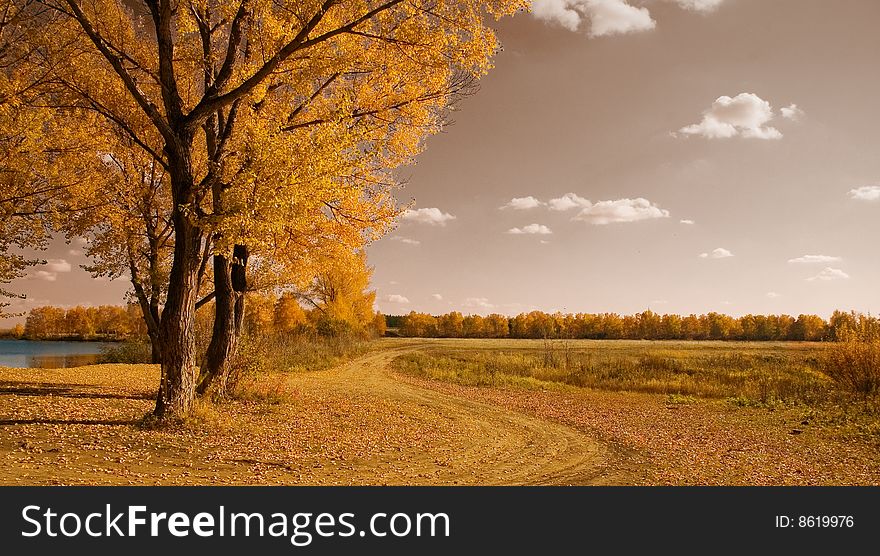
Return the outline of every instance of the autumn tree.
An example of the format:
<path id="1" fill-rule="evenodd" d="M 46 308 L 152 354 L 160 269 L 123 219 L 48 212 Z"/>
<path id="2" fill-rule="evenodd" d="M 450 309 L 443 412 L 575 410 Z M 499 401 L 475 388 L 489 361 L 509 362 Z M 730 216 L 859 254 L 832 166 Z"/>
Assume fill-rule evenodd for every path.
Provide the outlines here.
<path id="1" fill-rule="evenodd" d="M 234 349 L 234 331 L 242 316 L 248 258 L 258 249 L 311 241 L 310 223 L 329 213 L 333 221 L 368 222 L 353 232 L 340 227 L 335 233 L 362 237 L 382 233 L 395 212 L 388 191 L 388 169 L 408 160 L 421 149 L 421 137 L 440 128 L 443 108 L 487 69 L 496 45 L 493 33 L 483 23 L 484 10 L 498 17 L 526 5 L 520 0 L 393 0 L 221 1 L 13 0 L 13 5 L 41 22 L 19 40 L 27 75 L 46 75 L 33 90 L 58 123 L 35 128 L 42 135 L 63 133 L 89 118 L 90 124 L 127 136 L 135 148 L 143 149 L 167 172 L 173 251 L 159 333 L 163 362 L 156 412 L 160 416 L 184 416 L 190 409 L 196 385 L 193 325 L 201 260 L 207 241 L 212 244 L 216 315 L 217 351 L 227 358 Z M 142 136 L 144 119 L 160 137 L 161 150 Z"/>
<path id="2" fill-rule="evenodd" d="M 438 331 L 440 336 L 452 338 L 463 337 L 464 333 L 464 316 L 460 313 L 455 311 L 442 315 L 438 319 Z"/>
<path id="3" fill-rule="evenodd" d="M 300 303 L 297 295 L 292 292 L 284 292 L 277 301 L 274 306 L 272 325 L 272 330 L 279 333 L 292 333 L 302 331 L 307 325 L 307 316 Z"/>
<path id="4" fill-rule="evenodd" d="M 376 296 L 375 291 L 368 289 L 373 270 L 367 263 L 365 252 L 359 251 L 354 253 L 345 251 L 336 254 L 330 253 L 320 272 L 300 294 L 301 298 L 313 308 L 309 316 L 319 333 L 332 336 L 340 336 L 351 335 L 365 337 L 374 334 L 375 319 L 376 313 L 373 308 Z"/>
<path id="5" fill-rule="evenodd" d="M 506 316 L 498 314 L 489 314 L 485 320 L 485 324 L 486 336 L 492 338 L 506 338 L 510 333 L 509 322 Z"/>
<path id="6" fill-rule="evenodd" d="M 437 335 L 437 319 L 433 316 L 428 314 L 412 311 L 402 319 L 400 331 L 403 336 L 410 337 L 433 337 Z"/>
<path id="7" fill-rule="evenodd" d="M 42 88 L 47 86 L 49 68 L 34 69 L 31 60 L 36 56 L 34 45 L 28 40 L 40 32 L 45 19 L 44 10 L 32 2 L 0 0 L 0 317 L 9 303 L 3 299 L 24 297 L 20 294 L 6 290 L 3 285 L 23 275 L 26 268 L 41 261 L 21 254 L 23 249 L 44 249 L 50 237 L 49 230 L 61 213 L 59 199 L 72 184 L 80 183 L 96 166 L 95 160 L 83 154 L 82 138 L 88 136 L 89 126 L 85 125 L 62 134 L 42 133 L 58 125 L 57 114 L 43 106 Z"/>

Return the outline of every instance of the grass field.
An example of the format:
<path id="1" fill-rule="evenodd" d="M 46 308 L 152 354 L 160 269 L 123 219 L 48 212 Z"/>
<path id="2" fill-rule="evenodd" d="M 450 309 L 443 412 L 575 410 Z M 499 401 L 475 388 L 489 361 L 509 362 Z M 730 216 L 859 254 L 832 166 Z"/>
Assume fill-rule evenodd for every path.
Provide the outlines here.
<path id="1" fill-rule="evenodd" d="M 688 403 L 699 398 L 723 401 L 736 406 L 770 409 L 803 408 L 811 417 L 838 428 L 842 434 L 853 434 L 880 442 L 880 407 L 877 400 L 855 396 L 843 389 L 823 372 L 824 353 L 830 344 L 801 342 L 729 342 L 591 340 L 440 340 L 433 346 L 401 356 L 394 361 L 394 370 L 412 376 L 467 386 L 536 389 L 580 388 L 665 395 L 670 403 Z"/>

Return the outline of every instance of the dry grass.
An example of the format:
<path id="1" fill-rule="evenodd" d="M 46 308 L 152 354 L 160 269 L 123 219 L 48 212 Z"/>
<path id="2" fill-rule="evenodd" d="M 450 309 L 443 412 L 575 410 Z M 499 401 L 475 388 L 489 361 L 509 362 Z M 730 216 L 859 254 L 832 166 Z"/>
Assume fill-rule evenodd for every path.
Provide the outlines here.
<path id="1" fill-rule="evenodd" d="M 834 429 L 842 436 L 859 436 L 880 443 L 880 400 L 873 394 L 853 395 L 853 388 L 864 390 L 878 368 L 873 357 L 880 357 L 880 343 L 854 346 L 807 343 L 635 341 L 534 341 L 524 345 L 522 341 L 501 340 L 434 344 L 431 348 L 402 356 L 393 363 L 396 370 L 411 376 L 467 386 L 559 390 L 570 388 L 661 394 L 672 404 L 686 404 L 698 399 L 721 399 L 736 407 L 749 407 L 765 409 L 801 408 L 810 419 Z"/>
<path id="2" fill-rule="evenodd" d="M 867 399 L 880 392 L 880 339 L 875 337 L 869 338 L 860 338 L 852 336 L 836 344 L 826 351 L 822 364 L 822 370 L 844 388 Z"/>

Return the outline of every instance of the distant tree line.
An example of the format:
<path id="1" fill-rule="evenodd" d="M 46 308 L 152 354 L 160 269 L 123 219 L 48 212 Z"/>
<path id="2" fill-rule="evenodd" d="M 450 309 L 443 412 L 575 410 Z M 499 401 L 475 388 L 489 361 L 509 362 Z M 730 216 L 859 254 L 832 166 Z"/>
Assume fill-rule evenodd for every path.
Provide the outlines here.
<path id="1" fill-rule="evenodd" d="M 797 317 L 786 315 L 746 315 L 738 318 L 713 312 L 701 315 L 658 314 L 649 310 L 638 314 L 621 316 L 615 313 L 589 314 L 581 313 L 569 314 L 534 311 L 512 317 L 496 314 L 486 316 L 469 315 L 453 312 L 437 316 L 415 312 L 402 316 L 387 316 L 388 327 L 397 329 L 399 335 L 409 337 L 483 338 L 525 338 L 682 340 L 804 341 L 832 341 L 841 339 L 848 330 L 880 330 L 880 320 L 872 316 L 851 312 L 835 311 L 828 321 L 817 315 L 802 314 Z"/>
<path id="2" fill-rule="evenodd" d="M 6 337 L 34 340 L 57 340 L 61 339 L 82 340 L 115 340 L 146 334 L 146 328 L 139 309 L 135 305 L 121 306 L 104 305 L 96 307 L 88 307 L 78 306 L 66 309 L 61 307 L 49 306 L 36 307 L 29 312 L 24 323 L 2 333 Z"/>

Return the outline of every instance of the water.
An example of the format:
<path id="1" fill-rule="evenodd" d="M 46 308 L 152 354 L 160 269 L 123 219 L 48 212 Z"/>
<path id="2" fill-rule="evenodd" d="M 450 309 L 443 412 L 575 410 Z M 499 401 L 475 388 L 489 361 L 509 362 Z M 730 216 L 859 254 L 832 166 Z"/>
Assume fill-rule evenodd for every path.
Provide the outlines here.
<path id="1" fill-rule="evenodd" d="M 0 366 L 22 368 L 60 368 L 80 366 L 96 363 L 102 348 L 111 344 L 107 342 L 55 341 L 33 341 L 0 339 Z"/>

